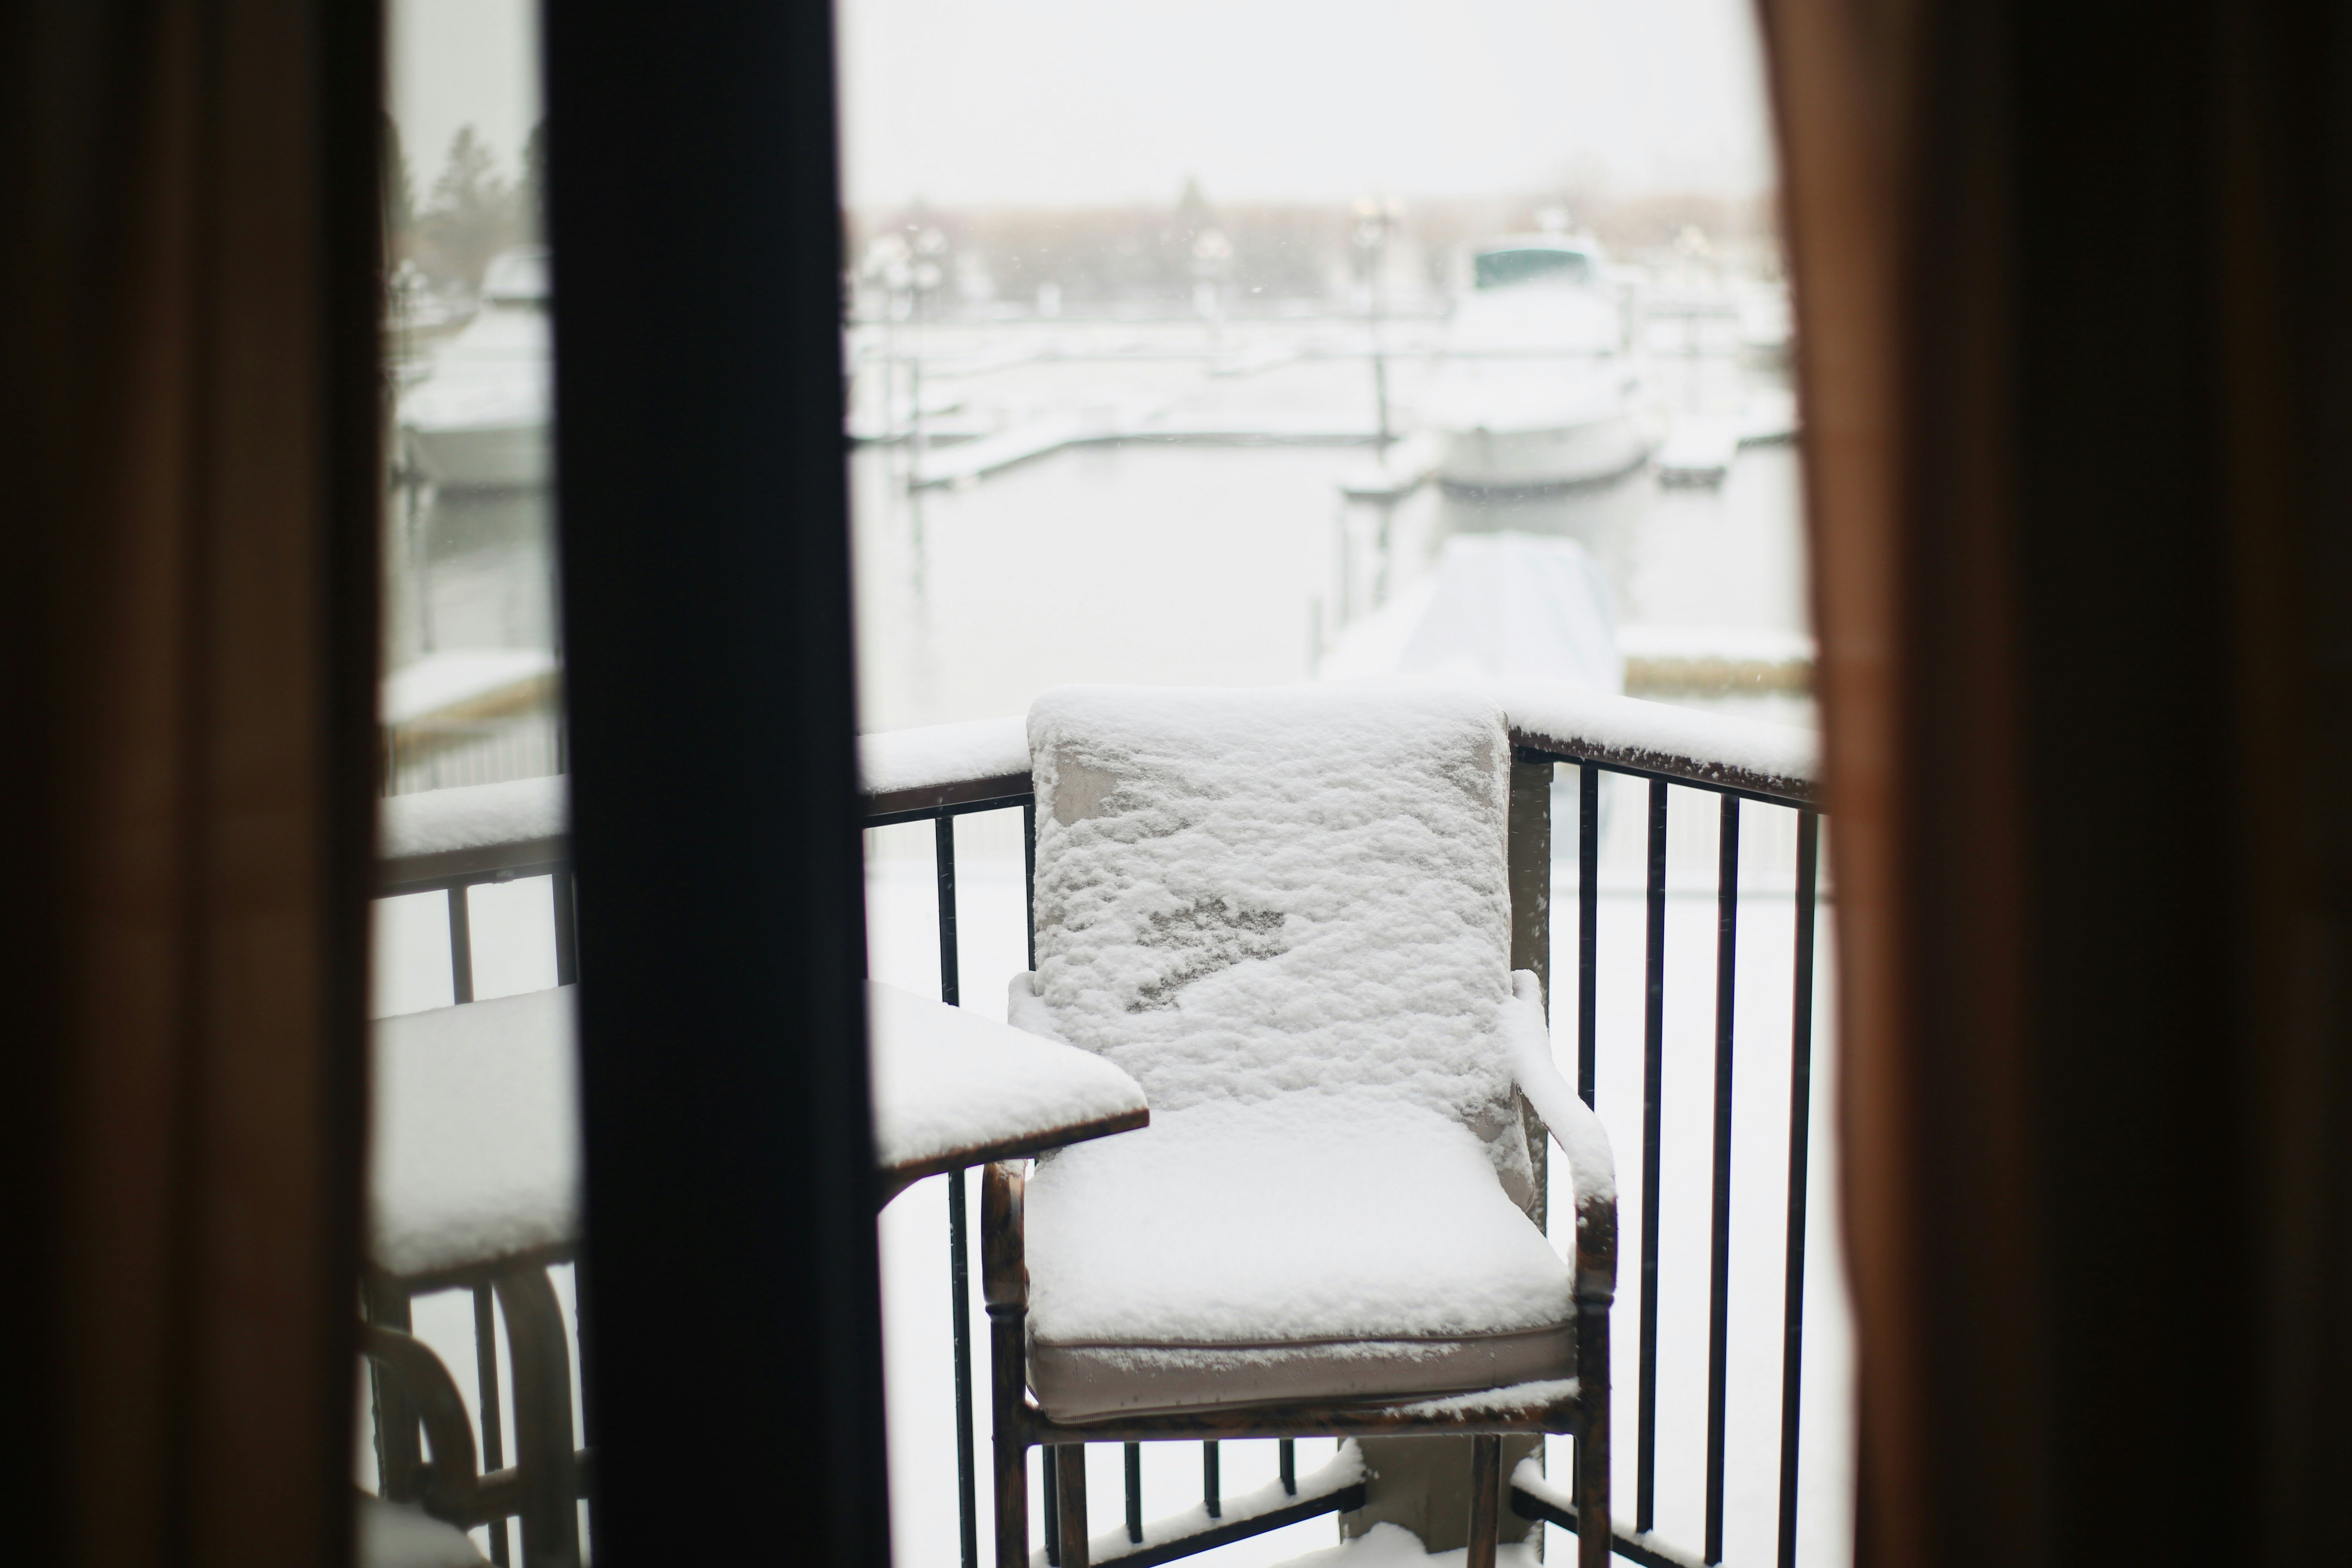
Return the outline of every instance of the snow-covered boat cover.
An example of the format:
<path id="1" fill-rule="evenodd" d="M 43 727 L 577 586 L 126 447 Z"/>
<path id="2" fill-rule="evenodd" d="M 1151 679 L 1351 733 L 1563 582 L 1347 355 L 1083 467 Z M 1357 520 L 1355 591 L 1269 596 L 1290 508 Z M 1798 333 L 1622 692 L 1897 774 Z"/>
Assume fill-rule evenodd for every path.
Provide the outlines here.
<path id="1" fill-rule="evenodd" d="M 944 1155 L 1039 1136 L 1145 1109 L 1145 1096 L 1133 1079 L 1106 1059 L 1008 1026 L 971 1011 L 925 998 L 887 984 L 868 982 L 867 995 L 877 1160 L 884 1170 L 913 1166 Z"/>

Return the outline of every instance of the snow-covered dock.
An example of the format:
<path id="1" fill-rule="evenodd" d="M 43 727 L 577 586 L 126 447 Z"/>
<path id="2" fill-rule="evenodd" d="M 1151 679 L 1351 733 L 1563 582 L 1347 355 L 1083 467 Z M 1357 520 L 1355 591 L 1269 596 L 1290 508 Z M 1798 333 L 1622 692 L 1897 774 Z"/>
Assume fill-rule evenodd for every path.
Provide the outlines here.
<path id="1" fill-rule="evenodd" d="M 922 455 L 912 482 L 918 488 L 930 488 L 968 482 L 1073 446 L 1145 442 L 1167 444 L 1333 446 L 1373 444 L 1379 432 L 1358 424 L 1202 419 L 1153 409 L 1139 415 L 1045 416 L 975 440 Z"/>
<path id="2" fill-rule="evenodd" d="M 1741 426 L 1738 420 L 1693 416 L 1679 420 L 1655 456 L 1655 464 L 1661 480 L 1670 484 L 1717 484 L 1727 475 L 1741 441 Z"/>
<path id="3" fill-rule="evenodd" d="M 1342 493 L 1350 500 L 1394 500 L 1412 493 L 1432 478 L 1437 468 L 1441 448 L 1439 437 L 1424 431 L 1397 440 L 1372 461 L 1352 470 L 1339 480 Z"/>
<path id="4" fill-rule="evenodd" d="M 960 445 L 922 453 L 911 482 L 919 489 L 968 482 L 1087 440 L 1108 438 L 1078 415 L 1048 416 Z"/>

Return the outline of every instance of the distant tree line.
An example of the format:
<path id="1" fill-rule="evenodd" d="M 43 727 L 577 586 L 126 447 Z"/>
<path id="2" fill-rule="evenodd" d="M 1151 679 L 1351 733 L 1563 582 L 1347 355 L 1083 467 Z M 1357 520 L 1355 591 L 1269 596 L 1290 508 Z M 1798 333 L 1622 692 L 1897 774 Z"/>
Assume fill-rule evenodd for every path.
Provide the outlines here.
<path id="1" fill-rule="evenodd" d="M 519 245 L 541 243 L 544 231 L 544 125 L 534 127 L 525 142 L 520 166 L 511 178 L 499 169 L 495 155 L 472 125 L 462 126 L 452 139 L 440 172 L 421 205 L 397 127 L 386 118 L 386 235 L 394 264 L 411 263 L 436 292 L 470 295 L 479 289 L 488 260 L 499 251 Z"/>
<path id="2" fill-rule="evenodd" d="M 924 205 L 850 214 L 846 233 L 853 272 L 894 242 L 930 235 L 945 247 L 940 308 L 950 310 L 988 300 L 1029 303 L 1045 288 L 1066 306 L 1170 305 L 1194 298 L 1201 283 L 1214 283 L 1223 309 L 1240 311 L 1288 300 L 1327 300 L 1363 279 L 1370 263 L 1353 204 L 1210 203 L 1196 182 L 1188 182 L 1173 205 L 1048 209 L 1003 206 L 943 209 Z M 1771 273 L 1779 267 L 1775 212 L 1770 196 L 1652 194 L 1626 198 L 1574 189 L 1514 197 L 1407 202 L 1390 233 L 1383 279 L 1404 292 L 1447 293 L 1459 285 L 1463 259 L 1473 247 L 1497 236 L 1570 224 L 1593 232 L 1621 258 L 1664 255 L 1695 230 L 1745 270 Z"/>

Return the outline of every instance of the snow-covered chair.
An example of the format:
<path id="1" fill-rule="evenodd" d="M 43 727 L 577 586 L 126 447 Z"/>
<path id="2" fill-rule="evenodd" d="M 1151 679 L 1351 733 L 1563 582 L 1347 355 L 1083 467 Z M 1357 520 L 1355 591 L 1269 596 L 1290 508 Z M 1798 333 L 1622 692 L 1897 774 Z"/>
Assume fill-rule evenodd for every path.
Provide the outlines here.
<path id="1" fill-rule="evenodd" d="M 998 1163 L 984 1182 L 983 1254 L 992 1331 L 998 1568 L 1027 1563 L 1026 1447 L 1050 1445 L 1061 1455 L 1060 1568 L 1087 1564 L 1082 1444 L 1088 1441 L 1418 1433 L 1475 1435 L 1470 1563 L 1493 1561 L 1501 1434 L 1580 1434 L 1581 1562 L 1596 1567 L 1609 1557 L 1607 1323 L 1614 1274 L 1615 1190 L 1606 1134 L 1555 1068 L 1535 977 L 1512 973 L 1506 847 L 1509 735 L 1491 702 L 1440 691 L 1300 689 L 1253 692 L 1068 689 L 1039 698 L 1028 720 L 1038 819 L 1035 868 L 1036 973 L 1013 981 L 1013 1023 L 1101 1054 L 1140 1082 L 1153 1110 L 1149 1130 L 1045 1155 L 1028 1176 Z M 1536 1225 L 1523 1100 L 1548 1124 L 1574 1173 L 1576 1241 L 1563 1261 Z"/>

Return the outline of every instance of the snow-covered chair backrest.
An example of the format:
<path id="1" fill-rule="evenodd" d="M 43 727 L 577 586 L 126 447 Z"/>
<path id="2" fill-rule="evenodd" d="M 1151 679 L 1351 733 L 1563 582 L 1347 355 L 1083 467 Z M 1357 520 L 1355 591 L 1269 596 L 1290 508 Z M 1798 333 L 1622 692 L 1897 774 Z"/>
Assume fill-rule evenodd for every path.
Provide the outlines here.
<path id="1" fill-rule="evenodd" d="M 1347 1115 L 1409 1104 L 1462 1121 L 1487 1141 L 1506 1175 L 1526 1159 L 1498 1015 L 1511 995 L 1506 837 L 1509 742 L 1502 712 L 1482 698 L 1444 690 L 1315 689 L 1234 691 L 1071 687 L 1040 696 L 1029 713 L 1029 737 L 1038 805 L 1035 874 L 1037 975 L 1015 984 L 1014 1020 L 1106 1056 L 1141 1082 L 1157 1119 L 1220 1101 L 1247 1104 L 1291 1096 Z"/>

